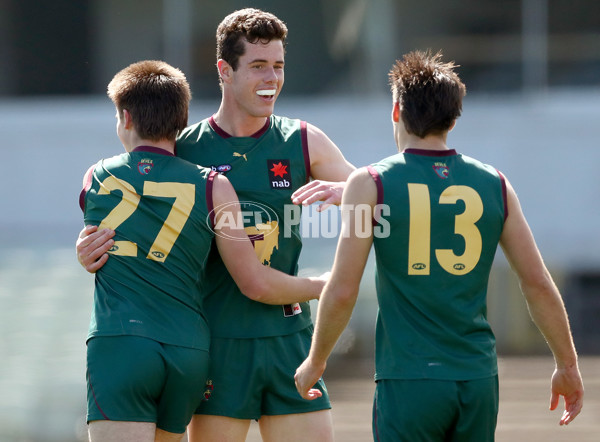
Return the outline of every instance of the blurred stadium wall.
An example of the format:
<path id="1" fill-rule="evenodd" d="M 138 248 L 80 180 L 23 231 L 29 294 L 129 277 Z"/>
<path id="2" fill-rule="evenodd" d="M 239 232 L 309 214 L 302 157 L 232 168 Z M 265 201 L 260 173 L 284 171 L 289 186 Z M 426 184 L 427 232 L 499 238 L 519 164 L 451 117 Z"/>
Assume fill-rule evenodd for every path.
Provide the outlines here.
<path id="1" fill-rule="evenodd" d="M 459 2 L 432 0 L 426 5 L 405 0 L 307 0 L 303 2 L 253 1 L 150 0 L 142 2 L 129 0 L 77 1 L 0 0 L 0 124 L 4 138 L 0 194 L 4 209 L 0 215 L 0 238 L 5 246 L 52 243 L 72 247 L 73 232 L 78 230 L 81 216 L 75 203 L 82 172 L 100 157 L 118 152 L 111 105 L 104 95 L 106 84 L 117 70 L 139 59 L 160 58 L 184 69 L 195 91 L 191 121 L 208 116 L 218 105 L 219 92 L 214 64 L 214 30 L 227 13 L 249 5 L 277 13 L 290 27 L 286 63 L 286 85 L 276 112 L 305 119 L 323 128 L 357 166 L 367 164 L 393 152 L 386 73 L 394 60 L 410 49 L 442 49 L 446 59 L 457 61 L 468 90 L 463 117 L 450 137 L 451 146 L 500 168 L 516 187 L 544 256 L 563 289 L 577 339 L 585 351 L 600 352 L 597 328 L 589 322 L 600 315 L 598 296 L 600 260 L 599 211 L 597 201 L 599 152 L 595 129 L 599 120 L 600 61 L 600 3 L 583 0 L 463 0 Z M 522 307 L 522 300 L 501 253 L 490 283 L 490 316 L 496 324 L 500 350 L 522 352 L 544 349 Z"/>
<path id="2" fill-rule="evenodd" d="M 564 295 L 580 350 L 599 353 L 600 331 L 596 324 L 600 313 L 599 293 L 600 265 L 600 207 L 598 203 L 600 151 L 597 139 L 597 125 L 600 120 L 599 93 L 591 91 L 585 93 L 564 91 L 536 96 L 492 97 L 474 94 L 466 98 L 463 115 L 449 137 L 449 145 L 461 152 L 493 165 L 505 174 L 516 189 L 540 248 Z M 3 209 L 0 213 L 0 242 L 3 248 L 72 248 L 82 223 L 78 197 L 84 172 L 100 158 L 120 153 L 122 148 L 115 134 L 114 109 L 107 97 L 47 98 L 9 99 L 0 101 L 0 128 L 4 141 L 2 148 L 4 161 L 0 163 L 0 197 Z M 356 166 L 366 165 L 395 152 L 390 120 L 391 100 L 385 96 L 364 98 L 340 96 L 302 99 L 282 96 L 276 110 L 280 114 L 307 120 L 324 130 Z M 500 251 L 490 281 L 490 316 L 498 336 L 499 349 L 506 352 L 523 353 L 545 351 L 545 345 L 530 321 L 521 294 Z M 331 267 L 336 238 L 314 238 L 308 233 L 301 266 L 316 271 Z M 355 314 L 361 337 L 371 333 L 375 306 L 372 275 L 367 273 L 363 279 L 366 307 Z M 190 123 L 208 116 L 218 107 L 218 100 L 195 101 L 190 116 Z"/>

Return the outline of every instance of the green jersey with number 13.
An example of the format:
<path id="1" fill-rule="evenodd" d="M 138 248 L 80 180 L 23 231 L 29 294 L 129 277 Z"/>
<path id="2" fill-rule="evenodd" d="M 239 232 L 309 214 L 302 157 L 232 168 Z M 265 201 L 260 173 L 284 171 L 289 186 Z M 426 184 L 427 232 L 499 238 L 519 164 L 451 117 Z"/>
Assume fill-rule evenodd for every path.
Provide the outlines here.
<path id="1" fill-rule="evenodd" d="M 389 206 L 389 236 L 374 238 L 376 261 L 376 280 L 379 308 L 376 332 L 376 379 L 425 379 L 464 380 L 488 377 L 497 374 L 495 339 L 487 319 L 486 301 L 488 278 L 507 213 L 505 184 L 502 175 L 491 167 L 454 151 L 431 151 L 408 149 L 368 167 L 378 187 L 378 202 Z"/>

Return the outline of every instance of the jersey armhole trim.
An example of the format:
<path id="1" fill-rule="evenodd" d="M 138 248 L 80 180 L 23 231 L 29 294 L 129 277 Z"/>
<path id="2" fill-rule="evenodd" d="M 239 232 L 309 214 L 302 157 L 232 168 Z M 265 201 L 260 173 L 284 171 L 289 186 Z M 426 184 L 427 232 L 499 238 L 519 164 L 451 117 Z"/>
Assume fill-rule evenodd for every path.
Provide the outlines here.
<path id="1" fill-rule="evenodd" d="M 213 192 L 214 180 L 218 172 L 212 170 L 209 174 L 206 185 L 206 201 L 207 207 L 209 214 L 209 218 L 211 222 L 211 226 L 214 230 L 215 224 L 215 216 L 213 198 Z"/>
<path id="2" fill-rule="evenodd" d="M 309 183 L 311 176 L 310 158 L 308 146 L 307 125 L 307 121 L 301 121 L 300 123 L 302 148 L 304 159 L 306 175 L 306 179 L 305 183 Z"/>
<path id="3" fill-rule="evenodd" d="M 503 175 L 500 171 L 496 169 L 497 172 L 500 178 L 502 190 L 502 194 L 504 209 L 504 221 L 506 221 L 508 214 L 507 193 L 506 181 L 504 176 Z"/>
<path id="4" fill-rule="evenodd" d="M 96 165 L 92 165 L 88 170 L 84 176 L 82 189 L 80 193 L 79 200 L 79 205 L 82 211 L 85 211 L 85 197 L 87 193 L 91 187 L 93 178 L 93 172 Z"/>
<path id="5" fill-rule="evenodd" d="M 375 168 L 370 165 L 366 167 L 374 181 L 376 185 L 377 191 L 377 206 L 382 205 L 384 200 L 384 191 L 383 186 L 380 175 Z M 374 226 L 378 225 L 379 211 L 376 209 L 374 212 L 374 216 L 372 221 Z"/>

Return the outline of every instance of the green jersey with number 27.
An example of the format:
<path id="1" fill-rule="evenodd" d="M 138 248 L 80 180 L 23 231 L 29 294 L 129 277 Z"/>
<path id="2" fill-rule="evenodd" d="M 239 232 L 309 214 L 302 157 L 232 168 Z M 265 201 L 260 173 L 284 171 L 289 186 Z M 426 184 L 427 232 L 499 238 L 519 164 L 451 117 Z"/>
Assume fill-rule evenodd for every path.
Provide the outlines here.
<path id="1" fill-rule="evenodd" d="M 131 152 L 103 160 L 91 167 L 85 177 L 80 202 L 86 223 L 114 229 L 116 233 L 110 258 L 96 274 L 94 304 L 88 339 L 95 336 L 132 335 L 147 337 L 163 343 L 205 350 L 209 349 L 209 329 L 203 310 L 203 294 L 199 282 L 214 237 L 209 215 L 212 198 L 212 172 L 176 157 L 161 149 L 141 146 Z"/>

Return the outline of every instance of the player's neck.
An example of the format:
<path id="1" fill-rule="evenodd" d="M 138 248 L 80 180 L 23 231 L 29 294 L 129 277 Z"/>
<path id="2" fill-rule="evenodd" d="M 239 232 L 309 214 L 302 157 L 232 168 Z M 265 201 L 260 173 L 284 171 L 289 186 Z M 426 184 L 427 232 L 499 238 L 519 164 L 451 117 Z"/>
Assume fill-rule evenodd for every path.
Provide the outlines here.
<path id="1" fill-rule="evenodd" d="M 147 146 L 162 149 L 174 155 L 175 147 L 175 142 L 172 140 L 163 140 L 155 141 L 138 138 L 125 148 L 129 152 L 133 151 L 136 147 L 143 146 Z"/>
<path id="2" fill-rule="evenodd" d="M 411 134 L 400 147 L 400 151 L 411 149 L 426 150 L 439 151 L 450 150 L 446 143 L 446 134 L 442 135 L 429 135 L 423 138 L 418 137 Z"/>
<path id="3" fill-rule="evenodd" d="M 263 128 L 269 116 L 253 116 L 241 110 L 236 110 L 222 103 L 221 107 L 213 117 L 217 125 L 224 131 L 230 135 L 236 137 L 248 137 L 253 135 Z"/>

